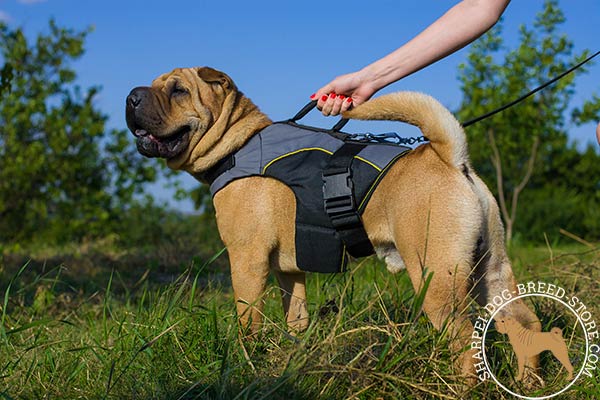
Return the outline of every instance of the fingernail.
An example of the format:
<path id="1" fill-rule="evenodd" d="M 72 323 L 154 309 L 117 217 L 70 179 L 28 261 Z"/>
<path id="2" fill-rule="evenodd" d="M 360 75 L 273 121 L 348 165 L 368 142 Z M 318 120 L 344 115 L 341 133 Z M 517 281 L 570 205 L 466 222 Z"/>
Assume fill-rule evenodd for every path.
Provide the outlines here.
<path id="1" fill-rule="evenodd" d="M 313 93 L 310 97 L 310 99 L 314 99 L 316 95 L 316 93 Z"/>
<path id="2" fill-rule="evenodd" d="M 327 101 L 328 97 L 327 95 L 323 95 L 321 98 L 322 101 Z"/>
<path id="3" fill-rule="evenodd" d="M 345 100 L 349 103 L 353 102 L 352 101 L 352 98 L 350 97 L 349 97 Z"/>
<path id="4" fill-rule="evenodd" d="M 334 93 L 332 93 L 328 96 L 333 99 L 334 98 L 336 97 L 336 94 Z"/>
<path id="5" fill-rule="evenodd" d="M 346 99 L 345 98 L 345 96 L 343 95 L 338 95 L 338 97 L 342 100 Z"/>

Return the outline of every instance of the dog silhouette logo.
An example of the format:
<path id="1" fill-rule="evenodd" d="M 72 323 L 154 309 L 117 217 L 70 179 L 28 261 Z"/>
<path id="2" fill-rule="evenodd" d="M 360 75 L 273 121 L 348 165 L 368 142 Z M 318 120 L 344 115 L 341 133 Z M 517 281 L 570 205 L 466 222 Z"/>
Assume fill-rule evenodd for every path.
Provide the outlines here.
<path id="1" fill-rule="evenodd" d="M 473 355 L 478 379 L 482 382 L 490 380 L 503 390 L 516 398 L 531 400 L 545 400 L 564 394 L 571 389 L 574 393 L 582 390 L 574 384 L 581 382 L 586 386 L 597 388 L 596 381 L 584 383 L 586 378 L 596 380 L 600 362 L 600 326 L 592 314 L 592 307 L 581 300 L 579 296 L 567 292 L 561 285 L 539 281 L 528 281 L 503 290 L 483 307 L 483 313 L 474 318 L 471 348 L 479 351 Z M 533 321 L 529 318 L 514 316 L 505 309 L 513 306 L 514 301 L 523 301 L 531 303 L 536 310 L 543 311 L 544 317 Z M 557 321 L 561 321 L 560 327 L 548 327 L 544 329 L 541 321 Z M 511 360 L 513 353 L 518 365 L 518 372 L 511 368 Z M 489 329 L 494 327 L 497 335 L 488 336 Z M 554 375 L 551 379 L 543 380 L 548 375 Z M 510 346 L 504 345 L 508 341 Z"/>
<path id="2" fill-rule="evenodd" d="M 563 365 L 567 372 L 569 381 L 573 379 L 573 372 L 574 368 L 569 359 L 567 346 L 562 335 L 562 331 L 559 327 L 554 327 L 548 332 L 539 332 L 533 331 L 523 326 L 517 321 L 509 316 L 496 321 L 495 326 L 498 332 L 508 335 L 509 341 L 517 358 L 518 366 L 518 373 L 517 380 L 521 381 L 524 375 L 525 361 L 529 358 L 537 355 L 546 350 L 550 351 L 559 362 Z"/>

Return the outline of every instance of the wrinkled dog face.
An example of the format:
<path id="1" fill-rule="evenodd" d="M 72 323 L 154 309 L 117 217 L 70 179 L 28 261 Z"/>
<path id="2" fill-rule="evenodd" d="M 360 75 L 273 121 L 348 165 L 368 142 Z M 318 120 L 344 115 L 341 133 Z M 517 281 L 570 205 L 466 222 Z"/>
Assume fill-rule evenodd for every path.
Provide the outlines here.
<path id="1" fill-rule="evenodd" d="M 170 159 L 179 155 L 190 146 L 193 136 L 202 135 L 209 127 L 213 119 L 212 113 L 202 102 L 203 97 L 212 96 L 210 85 L 202 80 L 201 76 L 214 71 L 206 68 L 187 68 L 185 69 L 176 69 L 155 79 L 150 87 L 138 87 L 133 89 L 128 96 L 126 102 L 126 119 L 128 127 L 135 137 L 138 150 L 142 155 L 149 157 L 159 157 Z"/>

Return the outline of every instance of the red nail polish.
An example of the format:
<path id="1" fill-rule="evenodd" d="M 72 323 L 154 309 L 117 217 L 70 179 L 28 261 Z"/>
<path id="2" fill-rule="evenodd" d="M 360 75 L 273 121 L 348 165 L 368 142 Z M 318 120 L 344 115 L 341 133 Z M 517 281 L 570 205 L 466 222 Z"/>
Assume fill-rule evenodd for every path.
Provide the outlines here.
<path id="1" fill-rule="evenodd" d="M 352 101 L 352 98 L 350 97 L 349 97 L 345 100 L 349 103 L 353 102 Z"/>
<path id="2" fill-rule="evenodd" d="M 342 100 L 346 99 L 345 98 L 345 96 L 343 95 L 338 95 L 338 97 Z"/>
<path id="3" fill-rule="evenodd" d="M 316 93 L 313 93 L 310 97 L 310 99 L 314 99 L 316 95 Z"/>
<path id="4" fill-rule="evenodd" d="M 327 95 L 323 95 L 321 98 L 322 101 L 327 101 L 328 97 Z"/>
<path id="5" fill-rule="evenodd" d="M 332 93 L 328 96 L 333 99 L 334 98 L 336 97 L 336 94 L 334 93 Z"/>

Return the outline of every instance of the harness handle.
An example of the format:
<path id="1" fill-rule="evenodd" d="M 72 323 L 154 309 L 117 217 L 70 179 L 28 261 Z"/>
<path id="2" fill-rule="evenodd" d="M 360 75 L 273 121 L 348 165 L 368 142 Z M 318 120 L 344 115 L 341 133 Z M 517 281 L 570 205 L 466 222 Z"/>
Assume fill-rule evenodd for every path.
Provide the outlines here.
<path id="1" fill-rule="evenodd" d="M 317 104 L 317 100 L 313 100 L 308 103 L 293 117 L 288 121 L 295 122 L 296 122 L 300 119 L 307 115 L 311 110 L 315 108 Z"/>
<path id="2" fill-rule="evenodd" d="M 313 100 L 308 103 L 293 117 L 288 121 L 292 122 L 296 122 L 305 116 L 317 106 L 317 100 Z M 342 117 L 330 130 L 335 132 L 339 132 L 348 122 L 349 120 Z"/>
<path id="3" fill-rule="evenodd" d="M 341 130 L 349 121 L 349 120 L 350 119 L 342 118 L 330 129 L 333 131 L 337 132 Z"/>

